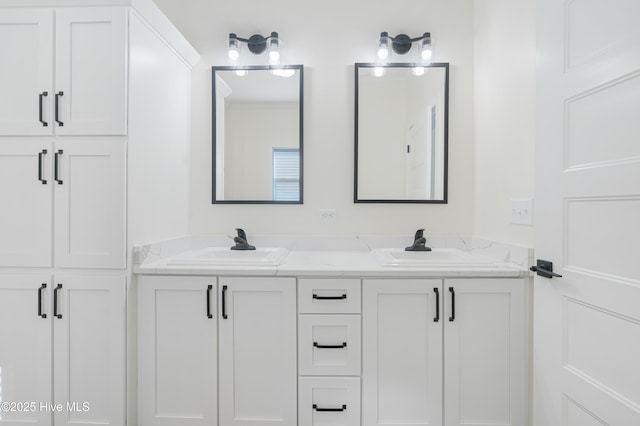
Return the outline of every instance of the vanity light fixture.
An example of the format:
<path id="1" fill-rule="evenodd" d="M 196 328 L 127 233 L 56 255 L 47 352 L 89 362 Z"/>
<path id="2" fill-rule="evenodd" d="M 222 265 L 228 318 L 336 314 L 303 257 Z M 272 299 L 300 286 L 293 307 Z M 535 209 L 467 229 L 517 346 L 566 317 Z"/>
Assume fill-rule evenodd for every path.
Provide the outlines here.
<path id="1" fill-rule="evenodd" d="M 377 58 L 379 63 L 385 63 L 389 55 L 389 48 L 393 49 L 393 52 L 399 55 L 404 55 L 410 51 L 414 42 L 419 42 L 420 56 L 413 70 L 413 75 L 420 76 L 425 73 L 424 65 L 428 65 L 431 61 L 432 55 L 431 36 L 430 32 L 426 32 L 421 36 L 412 38 L 405 34 L 400 34 L 394 37 L 389 36 L 388 32 L 381 32 L 378 42 Z M 381 66 L 377 71 L 374 67 L 373 76 L 383 76 L 383 69 Z"/>
<path id="2" fill-rule="evenodd" d="M 432 55 L 431 42 L 431 34 L 428 32 L 423 33 L 423 35 L 418 37 L 412 38 L 405 34 L 400 34 L 394 37 L 389 36 L 387 32 L 381 32 L 378 42 L 378 48 L 377 55 L 379 59 L 386 59 L 389 54 L 389 44 L 396 54 L 403 55 L 409 52 L 414 42 L 420 41 L 420 54 L 422 61 L 429 61 Z"/>
<path id="3" fill-rule="evenodd" d="M 240 42 L 246 43 L 250 52 L 258 56 L 268 50 L 269 62 L 272 65 L 277 65 L 280 57 L 279 46 L 279 37 L 277 32 L 271 32 L 270 36 L 265 37 L 259 34 L 255 34 L 247 39 L 239 37 L 234 33 L 229 33 L 228 49 L 227 53 L 230 60 L 234 62 L 238 60 L 240 56 Z"/>

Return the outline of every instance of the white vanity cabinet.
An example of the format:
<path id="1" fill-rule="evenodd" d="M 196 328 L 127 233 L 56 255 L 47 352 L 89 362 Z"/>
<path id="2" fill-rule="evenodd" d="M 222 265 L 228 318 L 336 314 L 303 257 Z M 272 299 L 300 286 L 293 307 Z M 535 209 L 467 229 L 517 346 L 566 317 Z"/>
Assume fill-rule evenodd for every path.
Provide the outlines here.
<path id="1" fill-rule="evenodd" d="M 139 425 L 144 426 L 193 426 L 272 425 L 295 426 L 297 422 L 296 301 L 296 282 L 294 278 L 165 276 L 142 276 L 139 283 Z"/>
<path id="2" fill-rule="evenodd" d="M 16 8 L 0 10 L 0 39 L 5 40 L 0 47 L 0 56 L 3 60 L 0 72 L 0 135 L 126 135 L 127 73 L 127 9 L 123 7 L 81 7 L 77 8 Z"/>
<path id="3" fill-rule="evenodd" d="M 306 426 L 336 425 L 343 426 L 398 426 L 527 425 L 527 359 L 525 352 L 527 311 L 524 278 L 410 278 L 183 276 L 142 275 L 139 284 L 139 425 L 144 426 L 255 426 L 263 425 Z"/>
<path id="4" fill-rule="evenodd" d="M 149 276 L 142 276 L 139 281 L 139 309 L 138 313 L 139 323 L 138 367 L 139 379 L 139 425 L 186 426 L 207 426 L 217 424 L 217 281 L 216 277 Z"/>
<path id="5" fill-rule="evenodd" d="M 297 373 L 296 350 L 296 278 L 262 277 L 219 277 L 219 313 L 218 317 L 219 333 L 219 426 L 275 425 L 292 426 L 297 425 Z"/>
<path id="6" fill-rule="evenodd" d="M 526 425 L 525 392 L 525 312 L 524 279 L 370 279 L 363 282 L 363 425 L 437 425 L 456 426 L 465 424 L 484 425 Z"/>
<path id="7" fill-rule="evenodd" d="M 3 402 L 30 403 L 36 404 L 26 409 L 3 410 L 0 425 L 30 424 L 40 426 L 82 424 L 124 424 L 124 344 L 125 277 L 120 275 L 82 274 L 0 274 L 0 334 L 2 338 L 0 357 Z M 61 409 L 55 411 L 42 404 L 60 405 Z"/>

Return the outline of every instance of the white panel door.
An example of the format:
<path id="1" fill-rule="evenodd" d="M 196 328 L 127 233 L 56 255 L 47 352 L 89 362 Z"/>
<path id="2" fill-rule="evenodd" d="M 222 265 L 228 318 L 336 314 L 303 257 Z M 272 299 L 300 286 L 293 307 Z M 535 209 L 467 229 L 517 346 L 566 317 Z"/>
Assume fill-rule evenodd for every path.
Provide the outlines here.
<path id="1" fill-rule="evenodd" d="M 48 267 L 52 265 L 52 183 L 51 174 L 52 144 L 48 141 L 24 141 L 1 141 L 0 146 L 0 198 L 2 205 L 0 209 L 0 266 L 11 267 Z"/>
<path id="2" fill-rule="evenodd" d="M 55 426 L 69 425 L 86 426 L 98 424 L 118 426 L 124 424 L 125 380 L 125 287 L 126 280 L 123 276 L 85 275 L 67 275 L 59 274 L 54 277 L 52 288 L 53 298 L 54 358 L 54 402 L 65 408 L 54 415 Z"/>
<path id="3" fill-rule="evenodd" d="M 524 279 L 452 279 L 444 281 L 445 301 L 444 315 L 445 319 L 444 373 L 445 426 L 473 425 L 482 426 L 502 425 L 521 426 L 526 424 L 525 395 L 526 388 L 525 321 Z"/>
<path id="4" fill-rule="evenodd" d="M 56 121 L 56 133 L 60 135 L 126 135 L 127 75 L 127 9 L 120 7 L 92 8 L 63 8 L 55 10 L 56 20 L 56 56 L 54 105 L 58 115 Z"/>
<path id="5" fill-rule="evenodd" d="M 272 425 L 295 426 L 297 422 L 296 316 L 296 283 L 294 278 L 219 278 L 220 302 L 219 327 L 219 426 L 239 426 Z"/>
<path id="6" fill-rule="evenodd" d="M 573 1 L 537 0 L 538 63 L 537 96 L 536 199 L 536 257 L 554 262 L 554 268 L 563 278 L 535 277 L 534 322 L 534 422 L 535 426 L 640 425 L 640 278 L 638 242 L 640 238 L 640 84 L 640 3 L 636 0 L 591 0 Z"/>
<path id="7" fill-rule="evenodd" d="M 217 424 L 217 312 L 216 277 L 142 276 L 139 282 L 138 296 L 139 312 L 138 320 L 139 328 L 139 418 L 141 426 L 204 426 Z"/>
<path id="8" fill-rule="evenodd" d="M 364 280 L 363 287 L 362 402 L 363 426 L 386 425 L 441 426 L 443 417 L 442 408 L 442 339 L 443 321 L 440 290 L 442 281 L 435 279 L 410 280 L 406 279 Z"/>
<path id="9" fill-rule="evenodd" d="M 126 186 L 125 141 L 111 141 L 99 142 L 86 140 L 68 141 L 57 141 L 54 150 L 53 181 L 55 200 L 55 232 L 54 263 L 58 267 L 99 268 L 125 268 L 126 234 Z"/>
<path id="10" fill-rule="evenodd" d="M 0 135 L 43 135 L 52 134 L 54 127 L 52 123 L 53 73 L 53 11 L 49 9 L 36 9 L 17 8 L 0 10 L 0 51 L 0 131 Z"/>
<path id="11" fill-rule="evenodd" d="M 28 274 L 14 275 L 0 274 L 0 399 L 2 403 L 17 403 L 0 409 L 0 426 L 49 426 L 51 422 L 51 414 L 45 409 L 41 409 L 40 403 L 47 403 L 51 401 L 52 372 L 51 351 L 51 318 L 50 275 L 42 274 Z"/>

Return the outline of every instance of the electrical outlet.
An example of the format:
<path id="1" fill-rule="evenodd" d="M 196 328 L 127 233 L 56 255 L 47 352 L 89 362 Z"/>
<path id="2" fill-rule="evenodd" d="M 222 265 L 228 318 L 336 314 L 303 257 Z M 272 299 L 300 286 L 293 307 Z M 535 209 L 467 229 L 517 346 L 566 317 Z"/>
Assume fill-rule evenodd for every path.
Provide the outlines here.
<path id="1" fill-rule="evenodd" d="M 320 219 L 323 221 L 334 221 L 336 217 L 336 210 L 334 209 L 320 209 Z"/>
<path id="2" fill-rule="evenodd" d="M 523 198 L 519 199 L 511 199 L 510 202 L 511 203 L 510 222 L 513 224 L 528 225 L 533 225 L 533 199 L 529 198 Z"/>

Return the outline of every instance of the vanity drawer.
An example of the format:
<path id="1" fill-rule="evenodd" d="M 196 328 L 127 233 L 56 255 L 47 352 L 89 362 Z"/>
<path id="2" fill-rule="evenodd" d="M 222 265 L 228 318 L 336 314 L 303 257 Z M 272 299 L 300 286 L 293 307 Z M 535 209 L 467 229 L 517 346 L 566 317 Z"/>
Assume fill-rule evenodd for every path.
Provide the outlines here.
<path id="1" fill-rule="evenodd" d="M 361 313 L 361 279 L 299 279 L 298 284 L 298 301 L 299 313 Z"/>
<path id="2" fill-rule="evenodd" d="M 327 377 L 300 377 L 299 382 L 299 402 L 298 413 L 300 426 L 318 426 L 322 425 L 351 426 L 360 426 L 360 378 L 350 377 L 339 378 Z"/>
<path id="3" fill-rule="evenodd" d="M 298 323 L 299 375 L 360 375 L 361 353 L 361 315 L 300 315 Z"/>

